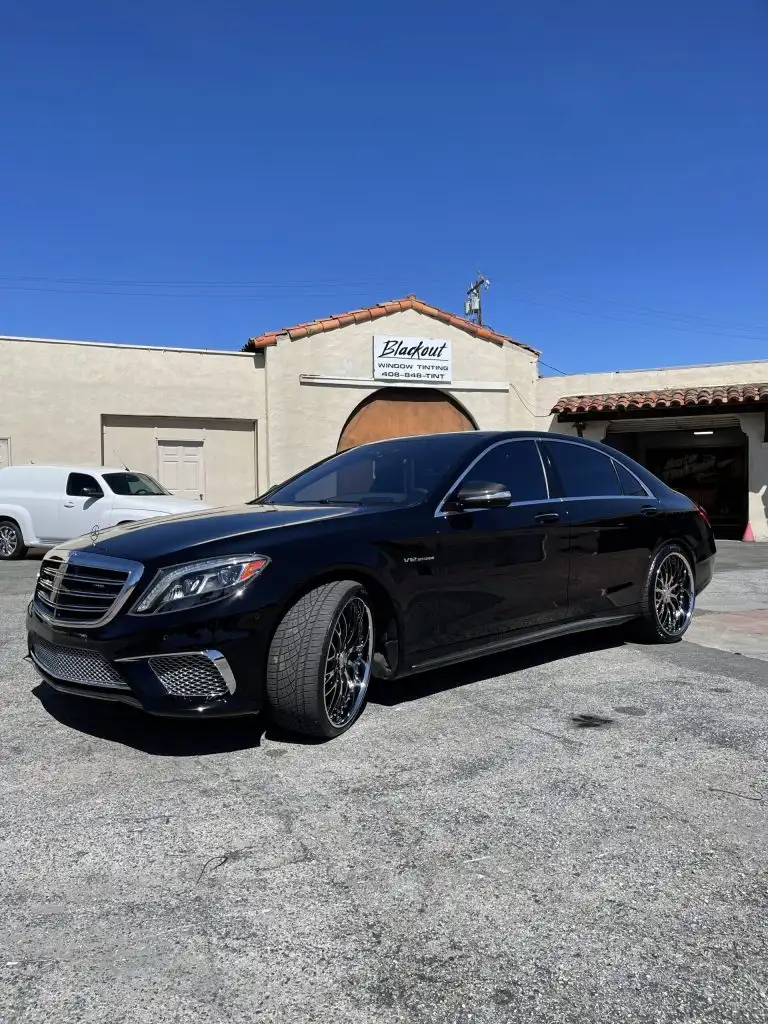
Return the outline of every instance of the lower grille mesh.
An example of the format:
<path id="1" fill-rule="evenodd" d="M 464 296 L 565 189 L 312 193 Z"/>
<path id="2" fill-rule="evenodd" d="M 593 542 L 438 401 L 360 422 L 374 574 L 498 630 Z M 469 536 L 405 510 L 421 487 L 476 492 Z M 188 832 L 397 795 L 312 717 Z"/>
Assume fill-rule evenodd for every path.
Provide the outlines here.
<path id="1" fill-rule="evenodd" d="M 31 654 L 40 667 L 53 678 L 65 682 L 124 690 L 129 689 L 113 665 L 101 655 L 90 651 L 52 644 L 36 636 L 30 639 Z"/>
<path id="2" fill-rule="evenodd" d="M 211 660 L 201 653 L 175 656 L 157 656 L 149 659 L 150 667 L 166 691 L 172 696 L 209 699 L 219 697 L 226 697 L 229 691 L 222 676 Z"/>

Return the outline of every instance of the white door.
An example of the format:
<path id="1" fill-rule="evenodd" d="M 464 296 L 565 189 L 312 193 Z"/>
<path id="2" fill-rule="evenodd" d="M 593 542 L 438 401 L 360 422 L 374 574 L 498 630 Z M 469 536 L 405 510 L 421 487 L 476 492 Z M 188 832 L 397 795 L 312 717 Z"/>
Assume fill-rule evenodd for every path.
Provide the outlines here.
<path id="1" fill-rule="evenodd" d="M 10 465 L 10 440 L 7 438 L 0 438 L 0 469 L 4 468 Z"/>
<path id="2" fill-rule="evenodd" d="M 205 500 L 205 479 L 202 441 L 158 441 L 159 482 L 175 496 L 196 500 Z"/>

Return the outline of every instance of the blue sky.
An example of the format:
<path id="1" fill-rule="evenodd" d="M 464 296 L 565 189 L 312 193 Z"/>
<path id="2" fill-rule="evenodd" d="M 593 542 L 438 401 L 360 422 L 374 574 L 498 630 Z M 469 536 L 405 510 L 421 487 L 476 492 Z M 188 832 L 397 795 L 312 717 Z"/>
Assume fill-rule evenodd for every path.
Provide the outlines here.
<path id="1" fill-rule="evenodd" d="M 478 269 L 492 279 L 484 308 L 490 325 L 542 349 L 547 362 L 565 371 L 768 358 L 768 3 L 758 0 L 488 0 L 479 6 L 447 0 L 310 0 L 122 3 L 29 0 L 5 6 L 0 44 L 0 138 L 0 333 L 235 349 L 254 333 L 408 294 L 461 313 L 466 287 Z"/>

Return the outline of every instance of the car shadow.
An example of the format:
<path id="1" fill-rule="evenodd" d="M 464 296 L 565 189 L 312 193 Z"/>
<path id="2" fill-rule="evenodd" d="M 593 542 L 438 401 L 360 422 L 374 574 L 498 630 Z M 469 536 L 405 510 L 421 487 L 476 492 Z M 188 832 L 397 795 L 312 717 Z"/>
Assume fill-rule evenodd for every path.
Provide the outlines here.
<path id="1" fill-rule="evenodd" d="M 369 690 L 368 702 L 391 707 L 496 677 L 564 659 L 575 655 L 606 650 L 623 646 L 628 640 L 627 626 L 621 626 L 581 633 L 538 643 L 434 670 L 393 682 L 374 680 Z"/>
<path id="2" fill-rule="evenodd" d="M 260 747 L 265 736 L 266 726 L 262 715 L 250 715 L 236 718 L 196 721 L 152 716 L 127 705 L 62 694 L 41 682 L 32 691 L 47 712 L 61 724 L 85 734 L 160 756 L 188 757 L 245 750 Z"/>
<path id="3" fill-rule="evenodd" d="M 198 721 L 151 716 L 127 705 L 61 694 L 41 681 L 32 691 L 45 709 L 56 721 L 79 732 L 159 756 L 190 757 L 262 748 L 265 754 L 277 753 L 270 743 L 292 744 L 304 746 L 317 745 L 328 741 L 289 733 L 275 728 L 263 714 Z M 506 675 L 576 655 L 623 646 L 627 638 L 626 628 L 613 628 L 554 640 L 432 671 L 391 683 L 381 680 L 372 681 L 368 697 L 369 703 L 391 707 L 502 675 Z"/>

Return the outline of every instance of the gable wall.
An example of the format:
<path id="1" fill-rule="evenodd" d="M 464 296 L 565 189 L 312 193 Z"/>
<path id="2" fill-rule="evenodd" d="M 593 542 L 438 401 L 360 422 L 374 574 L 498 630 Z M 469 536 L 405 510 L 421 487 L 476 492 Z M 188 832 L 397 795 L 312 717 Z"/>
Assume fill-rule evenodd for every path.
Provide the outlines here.
<path id="1" fill-rule="evenodd" d="M 277 345 L 266 349 L 266 376 L 269 477 L 273 485 L 335 450 L 345 423 L 358 404 L 383 385 L 372 381 L 374 334 L 452 341 L 453 386 L 443 388 L 461 404 L 481 429 L 503 429 L 533 427 L 537 363 L 535 355 L 522 347 L 484 341 L 411 309 L 362 324 L 355 324 L 294 341 L 286 336 L 279 337 Z M 302 383 L 302 374 L 335 379 L 334 384 Z"/>

